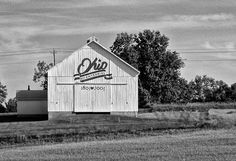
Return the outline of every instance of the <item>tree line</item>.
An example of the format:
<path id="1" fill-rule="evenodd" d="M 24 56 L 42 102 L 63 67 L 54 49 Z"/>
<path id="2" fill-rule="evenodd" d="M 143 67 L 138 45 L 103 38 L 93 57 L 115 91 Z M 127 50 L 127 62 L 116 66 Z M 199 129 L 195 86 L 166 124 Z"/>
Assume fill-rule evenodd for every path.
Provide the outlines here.
<path id="1" fill-rule="evenodd" d="M 169 44 L 169 38 L 157 31 L 145 30 L 136 34 L 121 33 L 117 35 L 113 44 L 110 48 L 111 51 L 122 59 L 136 68 L 140 71 L 139 80 L 139 105 L 143 106 L 150 103 L 179 103 L 202 102 L 225 102 L 236 101 L 236 83 L 229 86 L 223 81 L 212 78 L 205 75 L 201 76 L 197 75 L 194 79 L 189 82 L 185 79 L 181 77 L 180 69 L 184 67 L 184 63 L 178 52 L 169 50 L 167 48 Z M 36 83 L 40 83 L 40 86 L 45 90 L 47 90 L 47 72 L 53 65 L 52 63 L 48 64 L 43 61 L 39 61 L 36 68 L 34 70 L 33 81 Z M 6 86 L 2 85 L 0 81 L 0 107 L 3 106 L 3 102 L 5 102 L 7 91 Z M 7 111 L 16 112 L 16 98 L 10 99 L 5 104 Z"/>
<path id="2" fill-rule="evenodd" d="M 148 103 L 178 103 L 201 102 L 219 102 L 236 101 L 236 82 L 229 87 L 224 81 L 215 79 L 207 76 L 196 76 L 193 80 L 189 82 L 185 79 L 181 77 L 180 69 L 184 67 L 184 62 L 176 51 L 167 50 L 169 43 L 169 38 L 157 31 L 145 30 L 136 34 L 122 33 L 118 34 L 113 44 L 110 48 L 112 52 L 136 68 L 140 71 L 139 80 L 139 104 L 144 105 Z"/>

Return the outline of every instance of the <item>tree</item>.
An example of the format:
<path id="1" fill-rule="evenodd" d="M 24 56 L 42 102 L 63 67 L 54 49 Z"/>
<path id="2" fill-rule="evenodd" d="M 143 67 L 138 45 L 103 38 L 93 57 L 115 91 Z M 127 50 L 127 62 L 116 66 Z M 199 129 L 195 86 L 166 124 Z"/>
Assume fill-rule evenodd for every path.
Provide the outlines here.
<path id="1" fill-rule="evenodd" d="M 7 112 L 17 112 L 17 102 L 16 98 L 11 99 L 13 98 L 9 99 L 7 103 L 6 104 Z"/>
<path id="2" fill-rule="evenodd" d="M 226 83 L 221 80 L 220 81 L 216 81 L 216 88 L 214 92 L 214 101 L 220 102 L 231 101 L 231 97 L 232 93 L 230 88 Z"/>
<path id="3" fill-rule="evenodd" d="M 5 113 L 6 111 L 6 106 L 5 108 L 4 104 L 0 103 L 0 113 Z"/>
<path id="4" fill-rule="evenodd" d="M 190 85 L 187 80 L 186 80 L 183 78 L 179 78 L 175 85 L 176 85 L 175 89 L 177 89 L 176 91 L 178 92 L 176 96 L 176 101 L 174 102 L 181 103 L 186 103 L 190 102 L 193 95 L 193 90 L 192 90 Z"/>
<path id="5" fill-rule="evenodd" d="M 0 84 L 0 104 L 2 104 L 5 100 L 7 95 L 7 91 L 6 86 L 2 85 L 1 81 Z"/>
<path id="6" fill-rule="evenodd" d="M 193 96 L 191 100 L 194 102 L 205 102 L 209 101 L 213 99 L 213 96 L 214 88 L 216 88 L 215 81 L 214 79 L 206 76 L 207 75 L 201 76 L 199 76 L 197 75 L 194 80 L 190 81 L 190 87 L 193 91 Z"/>
<path id="7" fill-rule="evenodd" d="M 43 87 L 44 90 L 47 90 L 47 86 L 48 84 L 47 79 L 48 81 L 47 77 L 48 77 L 47 71 L 52 67 L 53 67 L 53 64 L 52 63 L 48 64 L 47 64 L 43 61 L 39 61 L 37 65 L 37 68 L 34 68 L 34 70 L 33 81 L 37 83 L 40 82 L 40 86 Z"/>
<path id="8" fill-rule="evenodd" d="M 2 85 L 1 81 L 0 84 L 0 113 L 2 113 L 6 111 L 6 108 L 4 104 L 7 94 L 7 90 L 5 85 Z"/>
<path id="9" fill-rule="evenodd" d="M 230 99 L 231 91 L 227 84 L 221 80 L 219 81 L 205 75 L 203 76 L 199 76 L 197 75 L 194 80 L 193 80 L 189 83 L 190 87 L 193 92 L 192 99 L 190 99 L 194 102 L 213 102 L 211 101 L 220 102 L 229 101 Z"/>
<path id="10" fill-rule="evenodd" d="M 231 85 L 231 99 L 235 101 L 236 101 L 236 83 L 235 83 Z"/>
<path id="11" fill-rule="evenodd" d="M 139 80 L 139 99 L 142 103 L 145 102 L 158 102 L 162 103 L 177 102 L 177 96 L 181 90 L 177 83 L 183 83 L 182 78 L 180 78 L 180 70 L 184 65 L 184 64 L 178 53 L 174 51 L 167 50 L 169 43 L 169 39 L 164 35 L 160 35 L 162 34 L 158 31 L 145 30 L 136 34 L 132 34 L 124 33 L 118 34 L 112 46 L 110 47 L 111 51 L 130 64 L 135 67 L 140 71 Z"/>

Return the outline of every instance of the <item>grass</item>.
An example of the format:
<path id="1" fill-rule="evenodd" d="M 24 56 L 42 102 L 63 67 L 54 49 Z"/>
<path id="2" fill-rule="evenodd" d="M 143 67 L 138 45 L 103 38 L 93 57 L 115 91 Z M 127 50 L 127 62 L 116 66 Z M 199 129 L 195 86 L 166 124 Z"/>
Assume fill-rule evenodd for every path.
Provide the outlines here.
<path id="1" fill-rule="evenodd" d="M 70 117 L 62 117 L 56 120 L 40 121 L 30 121 L 26 119 L 22 120 L 25 122 L 16 122 L 18 121 L 15 114 L 5 115 L 7 114 L 0 115 L 0 145 L 0 149 L 14 145 L 26 145 L 51 143 L 70 142 L 77 142 L 91 140 L 102 140 L 118 138 L 123 138 L 135 136 L 151 135 L 154 132 L 167 129 L 185 129 L 189 128 L 216 127 L 230 127 L 235 126 L 235 118 L 230 120 L 230 117 L 235 117 L 234 113 L 230 114 L 226 113 L 222 119 L 222 115 L 196 120 L 198 119 L 189 119 L 188 117 L 185 119 L 173 119 L 166 117 L 166 119 L 160 120 L 148 118 L 139 118 L 120 116 L 114 116 L 107 114 L 84 114 L 74 115 Z M 226 108 L 234 109 L 236 105 L 235 103 L 227 104 L 207 103 L 209 104 L 198 104 L 176 105 L 153 105 L 152 111 L 205 111 L 207 109 L 213 108 L 218 109 Z M 13 117 L 13 122 L 2 122 L 4 119 Z M 224 117 L 227 116 L 226 119 Z"/>
<path id="2" fill-rule="evenodd" d="M 56 120 L 43 121 L 27 122 L 20 122 L 0 123 L 0 148 L 16 144 L 39 144 L 61 142 L 69 142 L 91 140 L 95 140 L 111 138 L 117 138 L 125 136 L 135 135 L 139 136 L 148 131 L 168 129 L 187 128 L 194 128 L 200 124 L 196 122 L 171 121 L 166 120 L 164 121 L 158 121 L 155 119 L 146 119 L 126 117 L 114 116 L 102 114 L 88 114 L 84 115 L 76 115 L 69 117 L 62 117 Z"/>
<path id="3" fill-rule="evenodd" d="M 185 160 L 198 161 L 219 161 L 224 160 L 233 161 L 236 157 L 236 128 L 232 129 L 203 130 L 190 132 L 183 132 L 171 134 L 157 134 L 154 136 L 147 136 L 143 137 L 113 140 L 103 141 L 96 141 L 73 143 L 68 143 L 52 145 L 46 145 L 22 147 L 18 147 L 10 149 L 2 149 L 0 152 L 0 160 L 9 161 L 7 160 L 16 161 L 22 161 L 47 160 L 56 161 L 89 160 L 91 161 L 96 160 L 123 160 L 134 161 L 138 160 L 151 161 L 181 161 Z"/>
<path id="4" fill-rule="evenodd" d="M 140 109 L 140 112 L 153 112 L 157 111 L 161 112 L 168 111 L 193 111 L 206 112 L 210 109 L 236 109 L 236 102 L 224 103 L 211 102 L 207 103 L 196 103 L 178 104 L 153 104 L 149 105 L 145 108 Z"/>

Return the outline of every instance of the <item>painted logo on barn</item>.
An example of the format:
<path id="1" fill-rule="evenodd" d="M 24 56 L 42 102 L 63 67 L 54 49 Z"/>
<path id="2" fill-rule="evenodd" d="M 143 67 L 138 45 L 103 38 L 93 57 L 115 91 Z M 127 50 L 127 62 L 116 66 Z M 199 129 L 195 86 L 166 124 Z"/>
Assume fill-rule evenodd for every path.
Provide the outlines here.
<path id="1" fill-rule="evenodd" d="M 80 80 L 80 82 L 84 82 L 98 78 L 103 77 L 108 80 L 111 79 L 112 79 L 112 74 L 108 73 L 106 73 L 106 70 L 108 66 L 108 63 L 104 61 L 101 61 L 101 59 L 96 58 L 92 61 L 88 58 L 84 58 L 81 63 L 81 64 L 78 65 L 77 70 L 77 74 L 74 74 L 74 80 Z"/>

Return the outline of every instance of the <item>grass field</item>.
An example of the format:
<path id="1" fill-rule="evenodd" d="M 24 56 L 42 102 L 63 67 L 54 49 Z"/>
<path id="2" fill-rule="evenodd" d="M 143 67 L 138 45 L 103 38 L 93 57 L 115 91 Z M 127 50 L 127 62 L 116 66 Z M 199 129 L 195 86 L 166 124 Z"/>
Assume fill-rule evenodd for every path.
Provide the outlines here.
<path id="1" fill-rule="evenodd" d="M 19 147 L 8 149 L 0 149 L 0 160 L 9 161 L 7 160 L 16 161 L 25 161 L 44 160 L 59 161 L 86 160 L 84 161 L 93 160 L 124 160 L 133 161 L 140 160 L 151 161 L 149 160 L 158 161 L 158 160 L 165 161 L 236 161 L 236 128 L 231 129 L 205 130 L 190 132 L 183 132 L 175 134 L 158 134 L 155 136 L 140 137 L 125 139 L 102 141 L 95 141 L 75 143 L 70 143 L 50 145 Z"/>
<path id="2" fill-rule="evenodd" d="M 206 102 L 204 103 L 196 103 L 178 104 L 150 104 L 145 107 L 147 108 L 143 108 L 138 111 L 141 112 L 149 112 L 162 111 L 160 112 L 167 111 L 197 111 L 206 112 L 210 109 L 236 109 L 236 102 L 231 102 L 223 103 L 225 102 L 220 103 L 216 102 Z"/>
<path id="3" fill-rule="evenodd" d="M 152 135 L 152 133 L 158 132 L 162 130 L 169 129 L 190 129 L 206 127 L 214 128 L 223 127 L 228 127 L 235 126 L 235 119 L 231 119 L 231 117 L 235 117 L 235 113 L 225 114 L 226 119 L 211 117 L 198 120 L 186 118 L 181 114 L 179 119 L 175 114 L 169 118 L 162 119 L 158 119 L 150 117 L 146 117 L 146 115 L 153 116 L 153 113 L 146 113 L 145 117 L 137 117 L 114 116 L 107 114 L 82 114 L 69 116 L 60 117 L 54 120 L 40 121 L 11 122 L 4 122 L 0 123 L 0 150 L 11 145 L 25 145 L 42 144 L 49 143 L 72 142 L 77 142 L 91 140 L 104 140 L 118 138 L 126 138 L 134 136 Z M 217 113 L 222 113 L 222 110 Z M 143 114 L 138 115 L 143 116 Z"/>
<path id="4" fill-rule="evenodd" d="M 185 122 L 176 120 L 172 121 L 165 120 L 163 121 L 159 121 L 155 119 L 146 119 L 127 117 L 113 116 L 109 115 L 93 114 L 89 114 L 85 115 L 76 115 L 68 117 L 60 118 L 56 120 L 43 121 L 25 122 L 20 122 L 0 123 L 0 149 L 10 145 L 19 144 L 37 144 L 65 142 L 73 142 L 91 140 L 100 140 L 117 138 L 135 135 L 140 137 L 143 133 L 173 128 L 173 129 L 184 128 L 195 128 L 198 123 L 196 122 Z"/>

